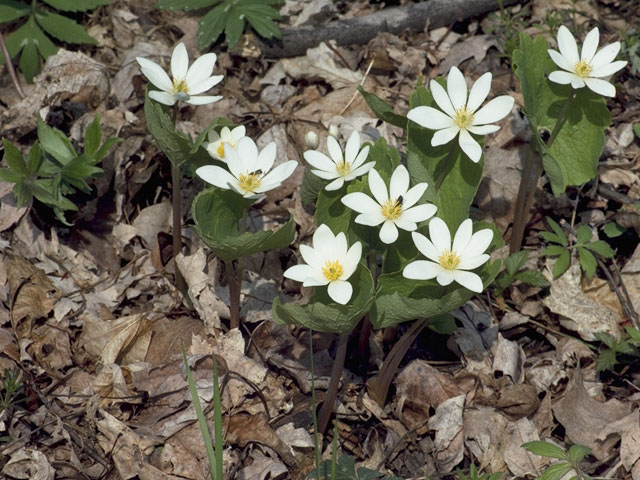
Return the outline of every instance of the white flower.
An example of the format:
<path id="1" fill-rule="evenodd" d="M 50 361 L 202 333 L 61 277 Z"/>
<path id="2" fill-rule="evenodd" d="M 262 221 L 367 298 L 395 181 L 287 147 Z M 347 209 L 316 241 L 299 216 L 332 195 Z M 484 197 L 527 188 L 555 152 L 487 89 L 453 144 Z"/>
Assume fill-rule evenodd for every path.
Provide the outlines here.
<path id="1" fill-rule="evenodd" d="M 327 137 L 327 147 L 329 156 L 315 150 L 309 150 L 304 152 L 304 158 L 313 168 L 311 172 L 323 179 L 332 180 L 325 188 L 329 191 L 340 189 L 344 183 L 352 180 L 359 176 L 368 172 L 373 166 L 375 162 L 364 163 L 368 155 L 369 149 L 369 145 L 360 150 L 360 137 L 357 131 L 354 130 L 347 142 L 345 149 L 344 156 L 339 144 L 333 136 Z"/>
<path id="2" fill-rule="evenodd" d="M 549 80 L 561 84 L 570 84 L 575 89 L 586 86 L 594 92 L 604 96 L 614 97 L 616 92 L 613 85 L 598 77 L 607 77 L 623 68 L 628 63 L 624 61 L 613 61 L 617 55 L 621 46 L 619 41 L 608 45 L 596 53 L 599 43 L 599 31 L 597 27 L 591 30 L 587 35 L 582 46 L 581 52 L 579 56 L 576 40 L 566 26 L 561 26 L 558 31 L 557 41 L 559 52 L 549 48 L 548 53 L 555 64 L 565 71 L 554 71 L 548 76 Z"/>
<path id="3" fill-rule="evenodd" d="M 160 65 L 143 57 L 136 57 L 142 72 L 154 86 L 160 89 L 160 91 L 150 91 L 149 96 L 160 103 L 171 106 L 179 100 L 195 105 L 212 103 L 220 100 L 223 96 L 196 96 L 210 89 L 224 79 L 222 75 L 211 76 L 217 57 L 214 53 L 205 54 L 196 59 L 190 68 L 188 54 L 184 44 L 180 43 L 174 48 L 171 59 L 171 72 L 173 79 L 172 81 Z"/>
<path id="4" fill-rule="evenodd" d="M 430 221 L 429 226 L 430 240 L 420 233 L 413 232 L 412 237 L 417 248 L 424 256 L 431 260 L 418 260 L 410 263 L 403 269 L 403 276 L 410 279 L 427 280 L 435 278 L 440 285 L 445 286 L 455 281 L 466 288 L 474 292 L 480 293 L 483 288 L 482 279 L 476 274 L 468 271 L 476 268 L 485 263 L 491 257 L 487 254 L 483 253 L 488 247 L 493 237 L 493 232 L 489 229 L 484 229 L 472 234 L 472 222 L 469 218 L 461 223 L 455 235 L 452 246 L 449 230 L 444 221 L 436 217 Z"/>
<path id="5" fill-rule="evenodd" d="M 458 68 L 454 66 L 449 71 L 446 90 L 435 80 L 430 80 L 430 88 L 435 102 L 442 111 L 426 106 L 422 106 L 411 109 L 407 115 L 409 119 L 428 129 L 437 130 L 430 141 L 432 146 L 444 145 L 452 140 L 459 134 L 459 145 L 464 152 L 472 161 L 477 163 L 480 159 L 482 154 L 482 148 L 470 134 L 483 135 L 496 132 L 501 127 L 491 124 L 500 120 L 510 113 L 514 103 L 514 99 L 507 95 L 497 97 L 488 102 L 484 107 L 478 109 L 487 97 L 490 91 L 492 74 L 488 72 L 479 77 L 472 86 L 468 96 L 467 84 L 465 78 Z"/>
<path id="6" fill-rule="evenodd" d="M 286 270 L 283 276 L 303 283 L 303 286 L 321 286 L 328 285 L 328 293 L 331 299 L 340 304 L 345 305 L 350 299 L 353 293 L 353 287 L 347 280 L 355 271 L 361 258 L 362 246 L 360 242 L 355 242 L 349 249 L 345 235 L 342 231 L 335 236 L 328 226 L 323 224 L 313 233 L 312 246 L 300 245 L 300 253 L 307 264 L 296 265 Z"/>
<path id="7" fill-rule="evenodd" d="M 286 161 L 272 170 L 276 155 L 276 142 L 269 143 L 260 153 L 255 143 L 250 137 L 243 137 L 239 141 L 236 149 L 227 144 L 224 145 L 224 154 L 229 171 L 217 166 L 207 165 L 197 169 L 196 174 L 207 182 L 220 188 L 233 190 L 247 198 L 258 198 L 263 193 L 278 187 L 287 178 L 292 174 L 298 164 L 295 160 Z"/>
<path id="8" fill-rule="evenodd" d="M 427 183 L 420 183 L 409 189 L 410 180 L 408 171 L 403 165 L 396 168 L 391 176 L 389 190 L 381 177 L 375 169 L 370 170 L 368 175 L 369 187 L 374 199 L 361 192 L 356 192 L 345 195 L 341 200 L 346 206 L 360 213 L 355 219 L 356 223 L 372 226 L 383 224 L 379 234 L 381 241 L 387 244 L 395 242 L 398 237 L 398 228 L 409 231 L 417 230 L 417 223 L 426 220 L 435 214 L 437 207 L 431 204 L 424 204 L 413 206 L 423 195 L 428 185 Z"/>
<path id="9" fill-rule="evenodd" d="M 319 138 L 316 132 L 312 131 L 308 131 L 305 135 L 304 139 L 305 141 L 306 146 L 310 149 L 314 150 L 318 148 L 319 142 Z"/>
<path id="10" fill-rule="evenodd" d="M 246 136 L 246 128 L 242 126 L 235 127 L 232 131 L 226 126 L 221 129 L 220 134 L 214 130 L 211 130 L 208 135 L 208 143 L 206 143 L 206 148 L 210 156 L 226 162 L 224 149 L 226 144 L 230 145 L 231 147 L 236 148 L 240 139 Z"/>

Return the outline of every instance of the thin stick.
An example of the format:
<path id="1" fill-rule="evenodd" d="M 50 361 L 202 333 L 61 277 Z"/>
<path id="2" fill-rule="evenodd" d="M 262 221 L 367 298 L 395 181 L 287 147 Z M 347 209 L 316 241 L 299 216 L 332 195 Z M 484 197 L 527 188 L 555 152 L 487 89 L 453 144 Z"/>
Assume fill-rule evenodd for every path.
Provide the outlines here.
<path id="1" fill-rule="evenodd" d="M 529 197 L 533 198 L 533 195 L 529 196 L 528 192 L 535 189 L 539 175 L 533 175 L 537 154 L 533 143 L 531 143 L 525 159 L 523 171 L 517 197 L 514 215 L 514 222 L 512 230 L 510 245 L 510 254 L 513 254 L 520 250 L 524 235 L 524 232 L 528 218 L 527 214 L 531 206 L 527 201 Z"/>
<path id="2" fill-rule="evenodd" d="M 12 81 L 21 99 L 25 99 L 25 95 L 22 89 L 11 60 L 10 55 L 6 46 L 2 33 L 0 31 L 0 48 L 2 51 L 5 61 L 8 70 Z"/>
<path id="3" fill-rule="evenodd" d="M 336 399 L 340 380 L 344 366 L 349 336 L 349 333 L 340 334 L 338 348 L 331 375 L 329 385 L 326 396 L 318 416 L 318 431 L 322 433 L 325 431 L 332 413 L 335 400 Z"/>
<path id="4" fill-rule="evenodd" d="M 313 354 L 314 356 L 313 347 L 313 331 L 309 328 L 309 341 L 310 357 L 311 379 L 312 408 L 313 432 L 314 451 L 316 470 L 319 479 L 320 471 L 320 466 L 321 454 L 318 439 L 318 423 L 316 407 L 317 407 L 317 403 L 315 389 L 315 375 Z"/>
<path id="5" fill-rule="evenodd" d="M 181 174 L 181 166 L 171 161 L 172 183 L 172 197 L 173 219 L 173 252 L 175 275 L 176 287 L 187 299 L 188 295 L 185 280 L 180 271 L 176 260 L 178 255 L 182 250 L 182 225 L 181 202 L 180 192 Z"/>

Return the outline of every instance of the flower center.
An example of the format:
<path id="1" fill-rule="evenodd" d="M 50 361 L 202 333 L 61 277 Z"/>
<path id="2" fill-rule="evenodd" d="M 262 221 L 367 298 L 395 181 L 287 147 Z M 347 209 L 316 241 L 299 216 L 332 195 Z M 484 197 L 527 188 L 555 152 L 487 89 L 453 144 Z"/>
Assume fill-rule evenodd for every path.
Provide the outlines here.
<path id="1" fill-rule="evenodd" d="M 343 268 L 341 264 L 337 260 L 333 261 L 327 260 L 322 268 L 322 272 L 326 279 L 330 282 L 338 280 L 343 274 Z"/>
<path id="2" fill-rule="evenodd" d="M 220 157 L 224 158 L 224 142 L 220 142 L 219 146 L 217 149 L 217 153 Z"/>
<path id="3" fill-rule="evenodd" d="M 470 126 L 473 120 L 473 113 L 468 111 L 466 107 L 461 107 L 456 111 L 456 115 L 454 119 L 454 123 L 461 129 L 465 129 Z"/>
<path id="4" fill-rule="evenodd" d="M 247 192 L 254 192 L 261 184 L 261 178 L 258 173 L 253 172 L 246 174 L 242 174 L 238 177 L 238 181 L 240 188 Z"/>
<path id="5" fill-rule="evenodd" d="M 188 89 L 187 84 L 185 79 L 173 79 L 173 93 L 177 94 L 180 93 L 188 93 Z"/>
<path id="6" fill-rule="evenodd" d="M 336 166 L 336 169 L 338 173 L 342 176 L 344 176 L 348 175 L 351 171 L 351 164 L 347 162 L 345 162 L 343 158 Z"/>
<path id="7" fill-rule="evenodd" d="M 574 68 L 574 72 L 578 77 L 583 78 L 588 77 L 591 72 L 594 68 L 583 60 L 582 60 L 575 64 Z"/>
<path id="8" fill-rule="evenodd" d="M 440 265 L 444 268 L 448 270 L 452 270 L 456 269 L 459 264 L 461 260 L 459 256 L 456 253 L 446 249 L 438 259 Z"/>
<path id="9" fill-rule="evenodd" d="M 393 200 L 389 199 L 382 205 L 381 212 L 384 217 L 389 220 L 396 220 L 401 216 L 402 212 L 402 203 L 397 200 Z"/>

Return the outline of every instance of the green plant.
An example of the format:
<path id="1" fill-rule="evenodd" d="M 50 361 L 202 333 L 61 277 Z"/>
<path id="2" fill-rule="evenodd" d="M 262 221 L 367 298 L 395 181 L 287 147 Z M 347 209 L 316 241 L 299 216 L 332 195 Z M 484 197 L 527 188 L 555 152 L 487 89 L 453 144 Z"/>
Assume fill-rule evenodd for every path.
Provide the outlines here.
<path id="1" fill-rule="evenodd" d="M 526 450 L 537 455 L 561 460 L 560 462 L 550 465 L 537 480 L 559 480 L 571 471 L 576 473 L 571 479 L 583 480 L 591 478 L 580 468 L 579 464 L 592 450 L 588 447 L 580 445 L 573 445 L 569 448 L 568 452 L 550 442 L 538 441 L 532 441 L 522 445 Z"/>
<path id="2" fill-rule="evenodd" d="M 109 139 L 102 143 L 102 133 L 100 129 L 100 117 L 96 116 L 85 132 L 83 153 L 78 153 L 71 142 L 63 132 L 46 124 L 39 117 L 37 129 L 38 140 L 33 145 L 26 158 L 8 139 L 3 139 L 4 155 L 8 168 L 0 168 L 0 179 L 14 184 L 13 192 L 19 206 L 31 203 L 34 198 L 52 208 L 57 218 L 62 222 L 70 226 L 64 215 L 64 211 L 78 211 L 77 206 L 65 197 L 79 190 L 87 193 L 91 190 L 86 180 L 101 175 L 104 171 L 97 166 L 115 143 L 122 140 L 118 138 Z"/>
<path id="3" fill-rule="evenodd" d="M 492 286 L 495 294 L 501 295 L 504 290 L 510 286 L 516 281 L 520 281 L 531 286 L 542 288 L 549 286 L 549 283 L 540 271 L 523 268 L 529 256 L 529 252 L 524 250 L 511 255 L 505 259 L 505 269 L 497 277 Z"/>
<path id="4" fill-rule="evenodd" d="M 18 401 L 24 386 L 22 382 L 19 370 L 15 369 L 10 369 L 5 371 L 4 375 L 0 378 L 0 382 L 2 386 L 0 390 L 0 414 L 12 405 L 17 403 Z"/>
<path id="5" fill-rule="evenodd" d="M 57 52 L 57 48 L 46 34 L 62 42 L 73 44 L 97 44 L 96 40 L 85 32 L 83 27 L 70 18 L 39 7 L 36 0 L 30 1 L 0 0 L 0 25 L 27 17 L 26 21 L 6 38 L 6 45 L 11 59 L 21 52 L 19 66 L 29 84 L 40 69 L 40 57 L 45 59 Z M 100 6 L 109 4 L 108 0 L 43 0 L 48 6 L 64 12 L 82 12 L 94 9 Z M 0 56 L 0 65 L 4 63 L 4 58 Z"/>
<path id="6" fill-rule="evenodd" d="M 529 26 L 527 18 L 530 14 L 530 8 L 528 5 L 521 8 L 516 11 L 512 8 L 505 8 L 502 1 L 499 1 L 499 11 L 489 15 L 489 19 L 494 22 L 486 29 L 487 33 L 493 34 L 496 38 L 498 46 L 501 51 L 501 56 L 509 60 L 512 58 L 513 51 L 518 48 L 520 32 Z"/>
<path id="7" fill-rule="evenodd" d="M 476 465 L 472 463 L 469 468 L 469 472 L 468 475 L 463 472 L 459 469 L 455 470 L 457 475 L 460 480 L 499 480 L 502 475 L 502 472 L 498 472 L 491 474 L 487 472 L 481 473 L 477 470 Z"/>
<path id="8" fill-rule="evenodd" d="M 310 473 L 307 479 L 328 480 L 404 480 L 399 477 L 391 475 L 387 475 L 374 470 L 362 467 L 356 469 L 354 457 L 347 455 L 340 455 L 337 459 L 325 460 L 321 463 L 319 469 Z"/>
<path id="9" fill-rule="evenodd" d="M 592 232 L 591 228 L 585 225 L 579 226 L 575 231 L 575 235 L 572 234 L 572 239 L 575 239 L 575 243 L 569 241 L 567 235 L 560 225 L 552 219 L 547 216 L 547 221 L 554 232 L 544 231 L 539 233 L 544 239 L 553 244 L 542 250 L 542 255 L 554 257 L 558 257 L 553 268 L 553 276 L 556 278 L 563 274 L 569 267 L 571 262 L 571 252 L 577 249 L 578 259 L 581 267 L 588 278 L 592 278 L 595 273 L 597 262 L 595 254 L 605 258 L 612 258 L 615 253 L 607 243 L 601 240 L 591 241 L 592 236 Z"/>
<path id="10" fill-rule="evenodd" d="M 244 31 L 247 22 L 262 37 L 268 39 L 276 38 L 281 40 L 281 32 L 275 21 L 281 18 L 278 12 L 274 7 L 282 4 L 284 0 L 158 0 L 153 7 L 162 9 L 192 11 L 213 7 L 201 18 L 198 32 L 199 50 L 203 51 L 209 48 L 220 36 L 224 32 L 226 44 L 231 48 L 237 43 Z"/>
<path id="11" fill-rule="evenodd" d="M 630 66 L 630 75 L 635 76 L 640 70 L 640 33 L 637 29 L 633 28 L 625 32 L 622 32 L 622 46 L 621 50 L 624 57 L 629 58 Z"/>
<path id="12" fill-rule="evenodd" d="M 596 368 L 598 371 L 611 370 L 620 362 L 619 355 L 626 355 L 636 357 L 640 357 L 640 331 L 630 326 L 625 326 L 626 334 L 623 338 L 618 339 L 612 335 L 603 332 L 593 333 L 607 348 L 599 353 L 596 362 Z"/>

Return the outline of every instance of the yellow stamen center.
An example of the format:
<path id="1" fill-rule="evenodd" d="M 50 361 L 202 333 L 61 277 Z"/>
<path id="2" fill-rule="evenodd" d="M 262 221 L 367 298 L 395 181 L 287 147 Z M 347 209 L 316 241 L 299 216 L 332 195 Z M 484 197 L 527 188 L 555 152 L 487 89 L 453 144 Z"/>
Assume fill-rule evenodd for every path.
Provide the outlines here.
<path id="1" fill-rule="evenodd" d="M 470 126 L 473 120 L 473 113 L 468 111 L 465 107 L 461 107 L 456 111 L 456 115 L 454 119 L 454 123 L 461 129 L 465 129 Z"/>
<path id="2" fill-rule="evenodd" d="M 341 162 L 336 165 L 336 169 L 338 173 L 342 176 L 344 176 L 348 175 L 351 171 L 351 164 L 347 162 L 345 162 L 342 158 Z"/>
<path id="3" fill-rule="evenodd" d="M 389 220 L 395 220 L 399 218 L 402 213 L 402 204 L 397 200 L 392 200 L 390 199 L 382 205 L 381 212 L 383 216 Z"/>
<path id="4" fill-rule="evenodd" d="M 333 261 L 327 260 L 322 268 L 322 272 L 326 279 L 330 282 L 338 280 L 343 274 L 343 268 L 341 264 L 337 260 Z"/>
<path id="5" fill-rule="evenodd" d="M 220 142 L 219 146 L 217 149 L 217 153 L 220 157 L 224 158 L 224 142 Z"/>
<path id="6" fill-rule="evenodd" d="M 438 260 L 440 265 L 445 269 L 452 270 L 456 269 L 459 264 L 461 260 L 459 256 L 456 253 L 449 250 L 445 250 L 439 258 Z"/>
<path id="7" fill-rule="evenodd" d="M 240 188 L 247 192 L 254 192 L 261 184 L 261 179 L 259 175 L 255 173 L 249 173 L 247 174 L 241 174 L 238 179 L 238 181 Z"/>
<path id="8" fill-rule="evenodd" d="M 583 60 L 582 60 L 575 64 L 574 68 L 574 72 L 578 77 L 583 78 L 588 77 L 591 72 L 594 68 Z"/>
<path id="9" fill-rule="evenodd" d="M 188 94 L 188 89 L 187 85 L 186 80 L 182 79 L 173 79 L 173 93 L 177 94 L 179 93 L 183 93 Z"/>

